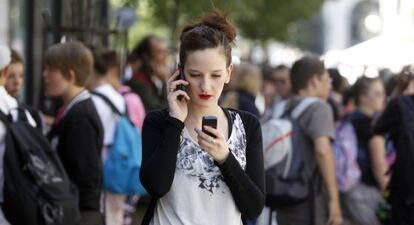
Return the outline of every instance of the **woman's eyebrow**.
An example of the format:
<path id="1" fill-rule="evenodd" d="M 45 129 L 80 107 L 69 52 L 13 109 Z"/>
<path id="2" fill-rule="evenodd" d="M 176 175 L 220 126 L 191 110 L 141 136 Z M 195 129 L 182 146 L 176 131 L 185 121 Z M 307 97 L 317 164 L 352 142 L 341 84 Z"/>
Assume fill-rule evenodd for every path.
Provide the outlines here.
<path id="1" fill-rule="evenodd" d="M 189 69 L 189 72 L 200 73 L 202 73 L 200 71 L 193 69 Z M 221 69 L 217 69 L 219 70 L 214 70 L 211 72 L 220 72 L 224 71 Z"/>

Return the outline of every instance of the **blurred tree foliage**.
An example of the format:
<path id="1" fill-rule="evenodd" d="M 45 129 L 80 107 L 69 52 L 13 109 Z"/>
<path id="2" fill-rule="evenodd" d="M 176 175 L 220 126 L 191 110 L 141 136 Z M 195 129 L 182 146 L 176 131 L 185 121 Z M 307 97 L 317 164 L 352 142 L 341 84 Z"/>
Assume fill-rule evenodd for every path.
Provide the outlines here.
<path id="1" fill-rule="evenodd" d="M 286 41 L 293 35 L 297 35 L 297 32 L 293 33 L 288 31 L 292 24 L 312 17 L 320 8 L 324 0 L 124 0 L 124 3 L 140 8 L 141 3 L 145 3 L 152 11 L 151 19 L 155 21 L 155 24 L 166 27 L 169 31 L 170 38 L 173 44 L 183 24 L 187 22 L 195 20 L 205 13 L 215 8 L 219 9 L 228 14 L 233 22 L 237 25 L 240 33 L 246 38 L 254 41 L 258 41 L 263 44 L 270 40 Z"/>

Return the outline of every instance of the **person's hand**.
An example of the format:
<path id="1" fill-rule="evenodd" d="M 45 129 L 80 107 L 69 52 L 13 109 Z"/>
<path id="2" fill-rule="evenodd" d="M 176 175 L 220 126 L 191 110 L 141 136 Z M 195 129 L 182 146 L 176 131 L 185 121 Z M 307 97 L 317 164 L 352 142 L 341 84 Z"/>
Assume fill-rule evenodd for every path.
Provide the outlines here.
<path id="1" fill-rule="evenodd" d="M 218 162 L 220 164 L 224 163 L 228 156 L 230 152 L 226 141 L 224 135 L 219 132 L 218 130 L 213 128 L 209 126 L 204 126 L 204 129 L 212 134 L 216 136 L 215 138 L 208 135 L 201 130 L 197 128 L 195 128 L 195 130 L 197 134 L 198 143 L 203 150 L 204 150 L 212 156 L 214 160 Z"/>
<path id="2" fill-rule="evenodd" d="M 329 205 L 329 218 L 327 224 L 328 225 L 341 225 L 343 224 L 343 220 L 341 210 L 338 201 L 332 201 Z"/>
<path id="3" fill-rule="evenodd" d="M 176 80 L 179 75 L 179 70 L 178 70 L 168 79 L 167 84 L 167 88 L 168 94 L 167 98 L 169 107 L 170 116 L 171 116 L 180 120 L 184 122 L 188 114 L 188 108 L 187 103 L 190 99 L 190 98 L 186 92 L 181 90 L 178 90 L 177 87 L 179 84 L 188 85 L 188 82 L 184 80 Z M 178 99 L 178 96 L 183 96 L 183 99 L 181 100 Z"/>

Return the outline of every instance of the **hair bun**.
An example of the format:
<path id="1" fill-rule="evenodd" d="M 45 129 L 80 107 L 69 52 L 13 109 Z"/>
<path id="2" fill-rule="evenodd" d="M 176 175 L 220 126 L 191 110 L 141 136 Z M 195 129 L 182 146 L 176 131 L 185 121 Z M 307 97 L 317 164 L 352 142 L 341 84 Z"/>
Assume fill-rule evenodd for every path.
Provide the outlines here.
<path id="1" fill-rule="evenodd" d="M 232 23 L 228 20 L 227 15 L 225 15 L 221 12 L 216 10 L 210 13 L 206 14 L 196 26 L 202 26 L 202 25 L 210 27 L 218 30 L 224 33 L 230 42 L 234 42 L 234 41 L 236 37 L 236 29 Z"/>

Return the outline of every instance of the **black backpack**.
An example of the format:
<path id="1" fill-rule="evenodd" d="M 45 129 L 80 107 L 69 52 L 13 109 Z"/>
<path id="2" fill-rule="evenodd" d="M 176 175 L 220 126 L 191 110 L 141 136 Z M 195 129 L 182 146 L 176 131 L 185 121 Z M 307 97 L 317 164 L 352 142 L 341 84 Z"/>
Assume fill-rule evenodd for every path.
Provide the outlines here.
<path id="1" fill-rule="evenodd" d="M 4 123 L 7 128 L 5 141 L 4 170 L 4 193 L 3 211 L 7 220 L 14 225 L 76 225 L 80 218 L 77 189 L 72 185 L 57 155 L 56 151 L 52 150 L 49 143 L 39 130 L 31 126 L 27 121 L 25 109 L 18 109 L 18 120 L 14 122 L 10 115 L 7 115 L 0 111 L 0 120 Z"/>
<path id="2" fill-rule="evenodd" d="M 412 174 L 414 170 L 414 104 L 410 96 L 403 96 L 398 98 L 398 102 L 402 117 L 402 122 L 397 130 L 398 134 L 394 135 L 398 140 L 393 140 L 396 147 L 396 160 L 391 169 L 392 171 L 392 177 L 390 183 L 390 200 L 404 201 L 404 205 L 412 207 L 414 204 L 414 178 Z"/>

